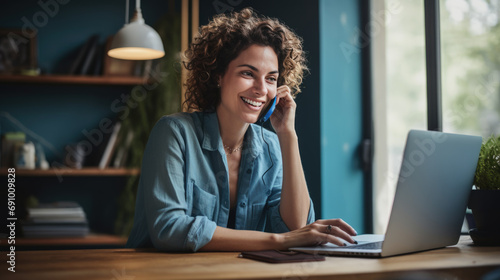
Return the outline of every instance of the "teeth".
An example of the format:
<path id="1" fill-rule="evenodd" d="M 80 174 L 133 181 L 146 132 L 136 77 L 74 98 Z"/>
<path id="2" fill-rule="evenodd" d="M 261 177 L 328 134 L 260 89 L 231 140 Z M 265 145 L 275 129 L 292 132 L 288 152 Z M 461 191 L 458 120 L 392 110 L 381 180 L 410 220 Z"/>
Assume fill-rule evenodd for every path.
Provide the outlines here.
<path id="1" fill-rule="evenodd" d="M 242 100 L 247 103 L 251 105 L 256 107 L 260 107 L 263 103 L 264 102 L 259 102 L 253 101 L 249 99 L 242 97 Z"/>

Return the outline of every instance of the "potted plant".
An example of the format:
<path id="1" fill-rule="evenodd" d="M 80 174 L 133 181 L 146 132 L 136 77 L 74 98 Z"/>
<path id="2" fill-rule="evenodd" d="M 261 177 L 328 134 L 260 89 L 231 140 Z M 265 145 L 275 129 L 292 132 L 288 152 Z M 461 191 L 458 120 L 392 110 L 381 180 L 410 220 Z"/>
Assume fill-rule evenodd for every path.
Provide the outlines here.
<path id="1" fill-rule="evenodd" d="M 468 208 L 472 210 L 475 225 L 469 232 L 471 237 L 476 245 L 495 246 L 500 246 L 500 136 L 491 136 L 484 141 L 481 147 L 474 182 L 475 189 L 471 191 L 468 204 Z"/>

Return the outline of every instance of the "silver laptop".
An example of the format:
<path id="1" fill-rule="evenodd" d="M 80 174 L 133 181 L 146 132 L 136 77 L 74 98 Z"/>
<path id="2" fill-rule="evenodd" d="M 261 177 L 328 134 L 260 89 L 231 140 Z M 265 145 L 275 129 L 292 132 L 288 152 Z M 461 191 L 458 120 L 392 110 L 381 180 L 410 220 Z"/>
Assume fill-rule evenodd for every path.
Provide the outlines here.
<path id="1" fill-rule="evenodd" d="M 353 237 L 359 244 L 342 247 L 329 243 L 324 245 L 312 247 L 294 247 L 289 250 L 305 252 L 315 254 L 358 256 L 373 257 L 384 257 L 434 249 L 457 244 L 460 236 L 468 199 L 472 186 L 482 139 L 481 137 L 428 131 L 411 130 L 408 134 L 391 214 L 385 236 L 368 234 Z"/>

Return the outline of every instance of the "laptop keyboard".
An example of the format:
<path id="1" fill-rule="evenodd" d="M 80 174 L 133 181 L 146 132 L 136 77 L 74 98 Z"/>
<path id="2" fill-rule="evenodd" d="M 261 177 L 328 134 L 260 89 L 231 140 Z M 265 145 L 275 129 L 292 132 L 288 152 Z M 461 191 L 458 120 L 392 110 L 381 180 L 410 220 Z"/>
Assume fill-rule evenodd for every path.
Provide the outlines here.
<path id="1" fill-rule="evenodd" d="M 362 249 L 381 249 L 382 247 L 383 241 L 378 241 L 380 242 L 372 242 L 356 245 L 351 245 L 347 246 L 347 248 Z"/>

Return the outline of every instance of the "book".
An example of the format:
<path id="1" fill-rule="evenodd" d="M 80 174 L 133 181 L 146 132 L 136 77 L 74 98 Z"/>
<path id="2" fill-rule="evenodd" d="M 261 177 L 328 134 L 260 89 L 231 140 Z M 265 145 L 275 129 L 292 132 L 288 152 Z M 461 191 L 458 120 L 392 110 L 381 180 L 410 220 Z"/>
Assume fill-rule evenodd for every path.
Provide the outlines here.
<path id="1" fill-rule="evenodd" d="M 103 169 L 109 166 L 111 159 L 113 153 L 116 147 L 117 143 L 118 134 L 120 130 L 121 126 L 121 122 L 116 122 L 114 125 L 113 130 L 109 139 L 107 143 L 103 154 L 99 163 L 99 169 Z"/>
<path id="2" fill-rule="evenodd" d="M 117 168 L 124 167 L 126 164 L 129 149 L 132 143 L 133 137 L 134 139 L 134 134 L 132 130 L 128 130 L 127 134 L 125 137 L 125 142 L 118 148 L 113 161 L 113 167 Z"/>
<path id="3" fill-rule="evenodd" d="M 36 224 L 22 223 L 22 228 L 24 237 L 34 238 L 39 237 L 82 237 L 87 236 L 90 230 L 87 223 L 74 225 L 72 224 Z"/>
<path id="4" fill-rule="evenodd" d="M 94 59 L 91 71 L 91 72 L 87 74 L 91 74 L 95 76 L 101 76 L 102 74 L 103 62 L 104 58 L 103 53 L 104 55 L 104 47 L 103 45 L 99 45 L 97 48 L 97 51 L 95 56 Z"/>
<path id="5" fill-rule="evenodd" d="M 84 59 L 81 67 L 78 74 L 84 75 L 91 74 L 91 66 L 95 59 L 96 55 L 98 51 L 98 39 L 99 39 L 98 35 L 94 35 L 90 37 L 89 42 L 89 46 Z"/>
<path id="6" fill-rule="evenodd" d="M 40 204 L 35 207 L 31 207 L 27 209 L 29 219 L 30 218 L 52 218 L 73 217 L 77 218 L 86 217 L 82 207 L 78 204 L 74 202 L 54 202 L 56 203 L 44 204 Z"/>
<path id="7" fill-rule="evenodd" d="M 78 217 L 74 216 L 66 216 L 60 215 L 56 217 L 55 216 L 37 217 L 32 217 L 27 220 L 27 222 L 29 222 L 41 224 L 46 224 L 63 223 L 78 224 L 87 222 L 87 220 L 85 216 Z"/>
<path id="8" fill-rule="evenodd" d="M 104 159 L 108 145 L 112 139 L 115 129 L 119 129 L 116 133 L 117 135 L 121 126 L 115 127 L 119 120 L 115 120 L 113 123 L 108 125 L 106 131 L 100 130 L 102 134 L 101 141 L 95 144 L 90 154 L 85 157 L 85 166 L 90 167 L 97 167 L 101 166 L 101 161 L 103 166 L 107 166 L 106 161 L 110 162 L 106 159 Z M 113 150 L 109 150 L 109 155 L 106 155 L 106 157 L 111 157 Z M 114 140 L 114 146 L 116 146 L 117 140 Z M 112 144 L 109 149 L 114 148 Z"/>
<path id="9" fill-rule="evenodd" d="M 80 50 L 77 55 L 70 68 L 69 73 L 69 74 L 74 75 L 81 74 L 83 65 L 87 59 L 88 58 L 86 58 L 90 49 L 95 43 L 97 41 L 98 35 L 93 35 L 88 39 L 82 47 L 80 47 Z"/>
<path id="10" fill-rule="evenodd" d="M 25 143 L 26 139 L 26 134 L 23 132 L 8 132 L 3 135 L 2 134 L 1 151 L 1 167 L 8 168 L 14 167 L 16 159 L 15 158 L 18 149 Z"/>

